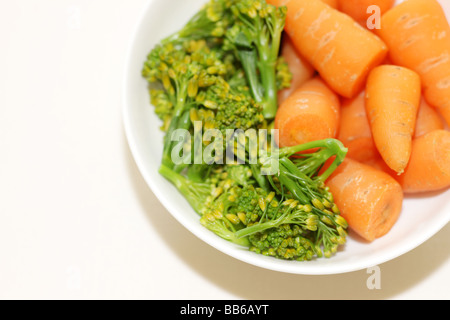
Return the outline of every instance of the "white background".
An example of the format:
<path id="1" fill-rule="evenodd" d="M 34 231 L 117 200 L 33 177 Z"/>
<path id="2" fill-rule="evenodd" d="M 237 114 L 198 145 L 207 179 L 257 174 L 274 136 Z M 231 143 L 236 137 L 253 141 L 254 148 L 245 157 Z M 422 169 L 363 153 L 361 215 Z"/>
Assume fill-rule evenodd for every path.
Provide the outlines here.
<path id="1" fill-rule="evenodd" d="M 348 299 L 450 299 L 450 225 L 416 249 L 394 260 L 381 265 L 381 290 L 368 290 L 367 283 L 369 275 L 366 270 L 338 275 L 320 276 L 304 276 L 279 273 L 248 265 L 217 251 L 188 232 L 163 208 L 144 182 L 129 151 L 122 125 L 121 97 L 123 70 L 127 48 L 135 25 L 147 0 L 28 0 L 14 1 L 0 0 L 0 299 Z"/>

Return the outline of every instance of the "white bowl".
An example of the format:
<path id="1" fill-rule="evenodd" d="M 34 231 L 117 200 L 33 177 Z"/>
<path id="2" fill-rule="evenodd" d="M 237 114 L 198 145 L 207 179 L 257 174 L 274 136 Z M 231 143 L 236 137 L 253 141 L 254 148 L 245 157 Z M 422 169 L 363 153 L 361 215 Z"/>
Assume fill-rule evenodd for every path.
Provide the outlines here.
<path id="1" fill-rule="evenodd" d="M 397 223 L 387 235 L 369 244 L 360 241 L 350 233 L 347 245 L 330 259 L 323 258 L 306 262 L 286 261 L 256 254 L 227 242 L 200 225 L 198 216 L 175 188 L 157 172 L 161 160 L 163 135 L 159 128 L 161 124 L 150 105 L 146 82 L 141 76 L 141 69 L 148 53 L 158 41 L 176 31 L 204 4 L 206 0 L 150 0 L 138 22 L 135 32 L 131 40 L 125 68 L 123 108 L 125 129 L 131 151 L 142 175 L 156 196 L 170 213 L 185 227 L 198 237 L 218 250 L 244 262 L 267 269 L 294 274 L 315 275 L 335 274 L 355 271 L 378 265 L 400 256 L 415 248 L 433 236 L 450 221 L 450 190 L 424 196 L 407 198 L 404 203 L 403 211 Z M 450 3 L 442 0 L 448 14 L 450 11 Z"/>

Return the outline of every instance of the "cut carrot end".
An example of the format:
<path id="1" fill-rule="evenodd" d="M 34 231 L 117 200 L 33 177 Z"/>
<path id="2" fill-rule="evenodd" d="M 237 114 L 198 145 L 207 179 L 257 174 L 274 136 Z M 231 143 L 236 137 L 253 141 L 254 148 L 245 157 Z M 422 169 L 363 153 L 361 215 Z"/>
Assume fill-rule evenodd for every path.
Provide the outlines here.
<path id="1" fill-rule="evenodd" d="M 341 214 L 348 222 L 351 230 L 366 240 L 370 242 L 387 234 L 392 228 L 400 216 L 403 200 L 403 192 L 399 183 L 387 173 L 377 170 L 372 167 L 346 157 L 344 162 L 333 174 L 326 183 L 334 197 L 336 203 L 341 210 Z"/>

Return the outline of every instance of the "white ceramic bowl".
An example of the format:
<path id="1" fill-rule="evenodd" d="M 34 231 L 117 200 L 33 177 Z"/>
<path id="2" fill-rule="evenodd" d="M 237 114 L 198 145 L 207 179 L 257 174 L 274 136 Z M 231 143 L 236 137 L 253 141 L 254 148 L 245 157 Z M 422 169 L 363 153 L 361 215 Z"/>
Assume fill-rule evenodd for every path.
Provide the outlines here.
<path id="1" fill-rule="evenodd" d="M 141 76 L 141 68 L 148 53 L 159 40 L 179 29 L 207 0 L 150 0 L 139 20 L 129 48 L 125 69 L 123 106 L 125 130 L 133 156 L 142 175 L 154 193 L 170 213 L 185 227 L 198 237 L 218 250 L 244 262 L 267 269 L 294 274 L 320 275 L 344 273 L 368 268 L 389 261 L 415 248 L 430 238 L 450 221 L 450 191 L 418 197 L 407 198 L 399 220 L 387 235 L 370 244 L 364 243 L 351 235 L 345 247 L 330 259 L 323 258 L 307 262 L 285 261 L 252 253 L 220 238 L 199 224 L 199 217 L 171 184 L 158 174 L 162 151 L 162 133 L 159 129 L 160 123 L 149 102 L 146 82 Z M 450 13 L 450 2 L 442 1 L 447 13 Z"/>

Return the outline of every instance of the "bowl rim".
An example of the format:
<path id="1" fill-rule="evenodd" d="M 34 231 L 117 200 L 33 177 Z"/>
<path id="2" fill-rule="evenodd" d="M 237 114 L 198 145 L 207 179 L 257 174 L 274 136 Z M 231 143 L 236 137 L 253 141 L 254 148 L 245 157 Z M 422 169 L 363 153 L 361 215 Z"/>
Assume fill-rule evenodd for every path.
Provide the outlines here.
<path id="1" fill-rule="evenodd" d="M 236 246 L 220 238 L 215 235 L 204 232 L 198 232 L 187 218 L 179 214 L 171 201 L 164 196 L 152 178 L 146 175 L 145 165 L 139 155 L 139 147 L 132 132 L 132 122 L 130 112 L 128 82 L 131 76 L 134 47 L 145 18 L 148 14 L 148 12 L 157 0 L 148 0 L 141 13 L 132 31 L 130 40 L 127 44 L 124 66 L 121 92 L 122 114 L 124 132 L 131 154 L 140 173 L 147 185 L 165 208 L 183 227 L 187 229 L 194 235 L 205 243 L 227 255 L 248 264 L 269 270 L 285 273 L 303 275 L 325 275 L 342 274 L 361 270 L 385 263 L 407 253 L 416 248 L 431 238 L 450 222 L 450 203 L 446 207 L 449 212 L 448 216 L 442 214 L 442 219 L 437 221 L 427 228 L 427 232 L 421 233 L 420 237 L 406 245 L 394 247 L 394 250 L 389 250 L 383 254 L 375 256 L 370 259 L 365 259 L 364 262 L 359 261 L 331 267 L 329 264 L 309 266 L 305 268 L 296 264 L 296 261 L 283 261 L 269 257 L 260 256 L 253 258 L 249 255 L 247 250 L 241 250 Z"/>

